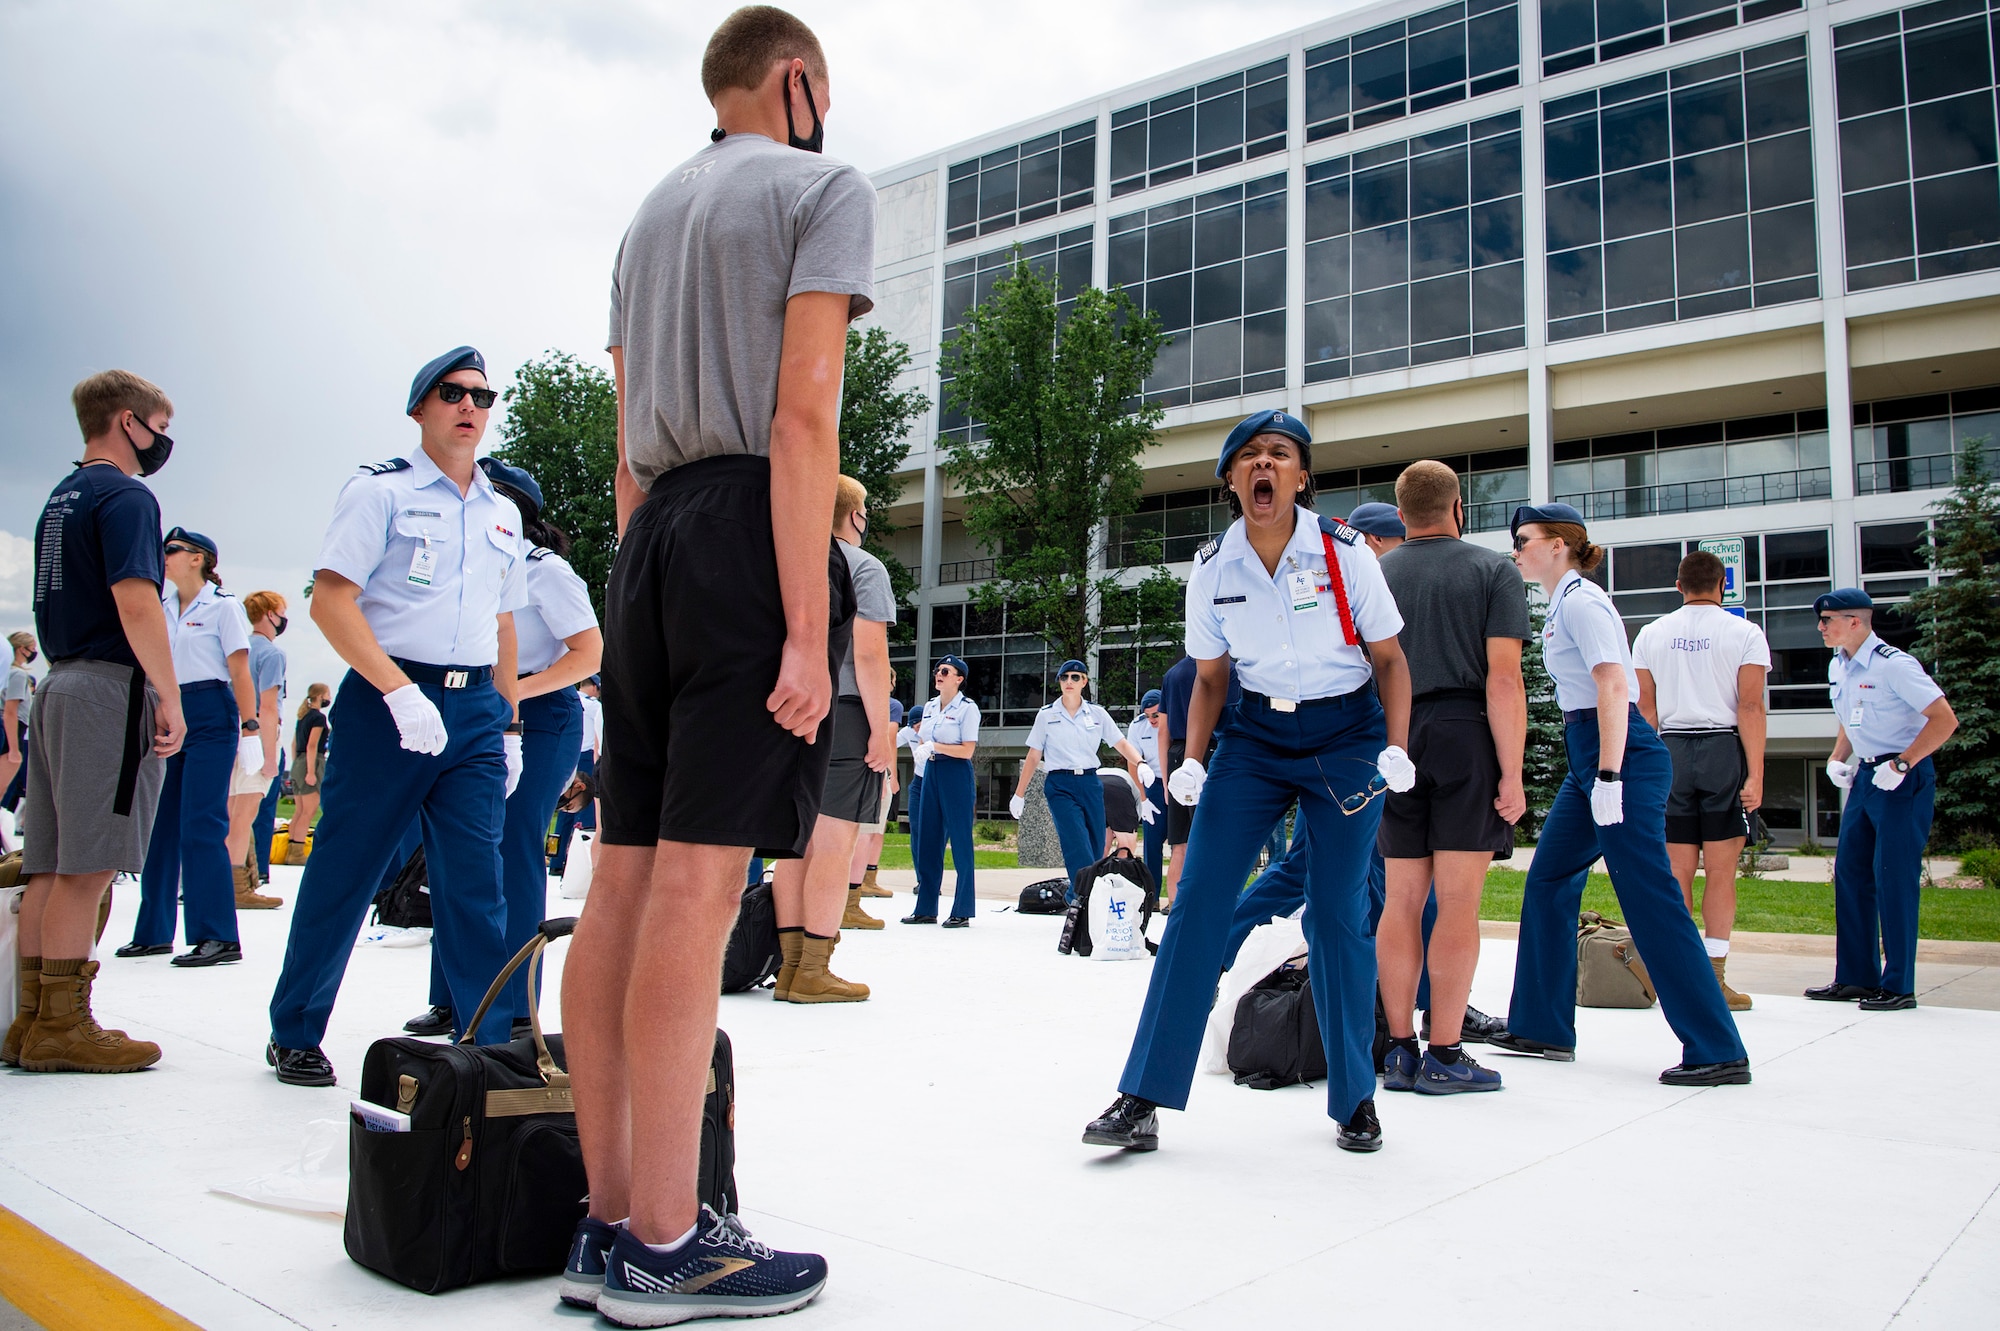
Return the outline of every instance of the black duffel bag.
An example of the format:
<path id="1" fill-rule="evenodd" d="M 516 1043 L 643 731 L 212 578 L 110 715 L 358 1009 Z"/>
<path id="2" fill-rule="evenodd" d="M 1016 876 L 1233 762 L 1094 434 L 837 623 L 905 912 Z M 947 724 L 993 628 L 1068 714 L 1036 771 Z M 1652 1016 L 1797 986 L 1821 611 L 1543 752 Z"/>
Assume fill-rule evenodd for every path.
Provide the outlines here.
<path id="1" fill-rule="evenodd" d="M 1244 993 L 1238 1002 L 1227 1049 L 1227 1061 L 1237 1084 L 1265 1090 L 1326 1079 L 1328 1070 L 1307 967 L 1287 967 L 1277 970 Z"/>
<path id="2" fill-rule="evenodd" d="M 1037 915 L 1064 915 L 1068 909 L 1066 900 L 1069 883 L 1067 878 L 1055 878 L 1036 882 L 1023 889 L 1018 900 L 1017 913 Z"/>
<path id="3" fill-rule="evenodd" d="M 371 924 L 400 928 L 433 928 L 433 914 L 427 884 L 427 868 L 425 848 L 419 845 L 388 887 L 381 889 L 374 898 Z"/>
<path id="4" fill-rule="evenodd" d="M 350 1112 L 350 1179 L 344 1231 L 345 1250 L 354 1261 L 420 1292 L 435 1293 L 503 1276 L 559 1273 L 577 1224 L 585 1213 L 587 1189 L 561 1035 L 544 1035 L 533 994 L 541 954 L 551 940 L 569 935 L 577 920 L 569 917 L 547 921 L 496 978 L 466 1029 L 475 1031 L 514 970 L 527 964 L 531 1036 L 496 1045 L 453 1044 L 403 1037 L 375 1041 L 364 1059 L 359 1098 L 409 1115 L 409 1132 L 371 1131 L 359 1113 Z M 702 1200 L 724 1213 L 735 1210 L 732 1053 L 726 1035 L 718 1031 L 704 1116 L 700 1186 Z"/>

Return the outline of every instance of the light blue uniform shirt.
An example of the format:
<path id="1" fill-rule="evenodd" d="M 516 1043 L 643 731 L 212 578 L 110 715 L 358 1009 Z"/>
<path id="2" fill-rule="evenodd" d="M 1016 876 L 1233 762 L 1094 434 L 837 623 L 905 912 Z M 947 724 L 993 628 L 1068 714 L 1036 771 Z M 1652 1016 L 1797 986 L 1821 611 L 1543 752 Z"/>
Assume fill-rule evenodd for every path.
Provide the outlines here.
<path id="1" fill-rule="evenodd" d="M 239 600 L 207 581 L 194 599 L 183 609 L 177 589 L 169 581 L 162 599 L 170 638 L 176 682 L 183 685 L 210 680 L 229 680 L 227 659 L 232 653 L 249 650 L 249 622 Z"/>
<path id="2" fill-rule="evenodd" d="M 529 603 L 515 612 L 518 670 L 522 676 L 543 671 L 568 652 L 565 638 L 599 626 L 585 584 L 561 556 L 538 546 L 529 552 L 526 576 Z"/>
<path id="3" fill-rule="evenodd" d="M 1232 523 L 1209 557 L 1199 557 L 1186 589 L 1186 652 L 1198 661 L 1233 656 L 1242 688 L 1274 698 L 1299 701 L 1344 695 L 1365 686 L 1373 672 L 1359 645 L 1348 646 L 1327 567 L 1324 542 L 1316 513 L 1295 505 L 1295 531 L 1272 575 L 1250 545 L 1242 518 Z M 1382 641 L 1399 635 L 1404 623 L 1373 554 L 1355 532 L 1342 526 L 1333 543 L 1354 624 L 1361 642 Z"/>
<path id="4" fill-rule="evenodd" d="M 1040 708 L 1032 727 L 1026 746 L 1041 751 L 1043 764 L 1053 770 L 1098 771 L 1100 746 L 1115 746 L 1123 736 L 1114 720 L 1103 707 L 1087 701 L 1081 702 L 1075 714 L 1071 715 L 1059 699 Z"/>
<path id="5" fill-rule="evenodd" d="M 1142 759 L 1158 773 L 1160 766 L 1157 749 L 1158 743 L 1158 731 L 1142 711 L 1128 726 L 1126 736 L 1139 750 Z"/>
<path id="6" fill-rule="evenodd" d="M 482 470 L 474 469 L 470 491 L 464 496 L 420 447 L 409 460 L 374 465 L 348 481 L 337 499 L 316 567 L 333 571 L 363 588 L 358 602 L 380 646 L 391 656 L 433 665 L 490 666 L 498 661 L 497 615 L 527 606 L 526 547 L 517 506 L 496 492 Z"/>
<path id="7" fill-rule="evenodd" d="M 1848 735 L 1854 755 L 1871 760 L 1898 755 L 1911 744 L 1926 723 L 1922 711 L 1945 695 L 1914 657 L 1886 644 L 1872 632 L 1852 658 L 1837 650 L 1829 664 L 1829 692 L 1836 717 Z"/>
<path id="8" fill-rule="evenodd" d="M 253 692 L 261 701 L 261 695 L 268 689 L 277 688 L 282 702 L 288 662 L 285 653 L 269 639 L 253 631 L 249 639 L 249 663 Z"/>
<path id="9" fill-rule="evenodd" d="M 953 744 L 977 742 L 980 722 L 980 708 L 968 697 L 961 692 L 946 706 L 937 695 L 925 703 L 917 730 L 918 737 L 925 742 Z"/>
<path id="10" fill-rule="evenodd" d="M 1622 619 L 1608 593 L 1572 568 L 1558 584 L 1551 598 L 1551 608 L 1542 633 L 1545 666 L 1555 683 L 1558 707 L 1567 712 L 1597 708 L 1599 691 L 1591 670 L 1599 664 L 1618 663 L 1624 668 L 1630 701 L 1637 703 L 1639 687 Z"/>

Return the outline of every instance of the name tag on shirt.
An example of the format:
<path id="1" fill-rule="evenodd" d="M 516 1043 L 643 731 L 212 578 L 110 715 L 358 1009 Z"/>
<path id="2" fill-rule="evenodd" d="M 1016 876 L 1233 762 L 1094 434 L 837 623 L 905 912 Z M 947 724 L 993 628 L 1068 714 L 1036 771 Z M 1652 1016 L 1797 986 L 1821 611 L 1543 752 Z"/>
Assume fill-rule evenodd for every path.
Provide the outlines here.
<path id="1" fill-rule="evenodd" d="M 1319 608 L 1319 591 L 1314 574 L 1306 569 L 1288 574 L 1288 579 L 1293 611 L 1310 611 Z"/>
<path id="2" fill-rule="evenodd" d="M 427 587 L 432 585 L 437 563 L 437 553 L 427 546 L 420 546 L 414 551 L 407 579 L 410 584 Z"/>
<path id="3" fill-rule="evenodd" d="M 1861 725 L 1864 719 L 1864 712 L 1863 705 L 1857 701 L 1852 707 L 1848 715 L 1847 724 L 1850 728 Z"/>

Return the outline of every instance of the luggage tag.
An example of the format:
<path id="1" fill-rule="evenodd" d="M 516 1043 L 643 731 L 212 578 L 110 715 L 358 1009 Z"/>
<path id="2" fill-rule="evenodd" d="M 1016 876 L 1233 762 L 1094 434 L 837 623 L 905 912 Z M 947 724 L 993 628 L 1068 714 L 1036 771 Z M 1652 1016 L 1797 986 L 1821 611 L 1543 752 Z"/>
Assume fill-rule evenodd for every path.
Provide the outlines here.
<path id="1" fill-rule="evenodd" d="M 427 537 L 425 543 L 414 551 L 406 581 L 414 585 L 428 587 L 432 585 L 437 563 L 437 554 L 429 545 Z"/>
<path id="2" fill-rule="evenodd" d="M 1298 570 L 1289 574 L 1288 579 L 1293 611 L 1298 612 L 1319 609 L 1319 592 L 1314 574 L 1309 570 Z"/>

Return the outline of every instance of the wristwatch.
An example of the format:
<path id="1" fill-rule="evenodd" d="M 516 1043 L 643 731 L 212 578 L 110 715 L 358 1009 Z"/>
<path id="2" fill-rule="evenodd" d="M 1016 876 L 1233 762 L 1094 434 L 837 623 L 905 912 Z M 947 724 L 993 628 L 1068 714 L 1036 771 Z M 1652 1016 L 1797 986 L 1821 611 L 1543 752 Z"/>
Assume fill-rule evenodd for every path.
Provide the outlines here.
<path id="1" fill-rule="evenodd" d="M 1608 783 L 1619 783 L 1622 779 L 1620 771 L 1609 769 L 1599 769 L 1597 773 L 1597 780 Z"/>
<path id="2" fill-rule="evenodd" d="M 257 733 L 260 728 L 260 722 L 255 718 L 242 721 L 241 726 L 242 733 L 247 735 Z"/>
<path id="3" fill-rule="evenodd" d="M 1888 765 L 1899 774 L 1906 774 L 1912 765 L 1906 760 L 1899 756 L 1890 760 Z"/>

